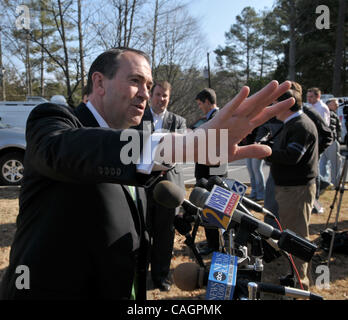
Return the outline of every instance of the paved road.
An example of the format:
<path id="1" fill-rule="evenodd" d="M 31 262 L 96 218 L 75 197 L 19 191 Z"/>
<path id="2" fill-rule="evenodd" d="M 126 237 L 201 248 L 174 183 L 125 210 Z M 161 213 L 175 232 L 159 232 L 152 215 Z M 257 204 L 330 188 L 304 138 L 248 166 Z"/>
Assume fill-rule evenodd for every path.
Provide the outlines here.
<path id="1" fill-rule="evenodd" d="M 246 167 L 246 163 L 245 159 L 241 160 L 240 160 L 230 163 L 228 169 L 228 178 L 231 178 L 239 181 L 243 183 L 250 183 L 250 180 L 248 172 Z M 196 181 L 194 177 L 194 164 L 185 164 L 187 165 L 183 165 L 185 184 L 194 184 Z M 264 164 L 263 169 L 265 180 L 267 179 L 269 172 L 269 166 L 268 166 Z"/>

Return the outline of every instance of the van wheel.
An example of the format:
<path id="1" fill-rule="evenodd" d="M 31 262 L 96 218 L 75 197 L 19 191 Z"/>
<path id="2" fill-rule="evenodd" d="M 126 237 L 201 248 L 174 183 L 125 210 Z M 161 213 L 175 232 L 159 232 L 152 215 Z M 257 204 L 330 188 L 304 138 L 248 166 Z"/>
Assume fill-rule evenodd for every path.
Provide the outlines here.
<path id="1" fill-rule="evenodd" d="M 16 152 L 13 152 L 6 154 L 0 158 L 0 183 L 3 185 L 20 185 L 23 179 L 24 167 L 23 163 L 24 157 L 22 153 Z"/>

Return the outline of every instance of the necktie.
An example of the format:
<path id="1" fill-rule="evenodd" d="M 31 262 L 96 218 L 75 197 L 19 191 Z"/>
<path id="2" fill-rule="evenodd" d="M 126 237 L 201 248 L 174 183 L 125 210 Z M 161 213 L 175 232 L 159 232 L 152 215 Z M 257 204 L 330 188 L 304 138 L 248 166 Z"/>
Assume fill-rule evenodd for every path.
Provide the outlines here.
<path id="1" fill-rule="evenodd" d="M 134 186 L 128 186 L 130 193 L 134 201 L 136 202 L 136 190 Z"/>

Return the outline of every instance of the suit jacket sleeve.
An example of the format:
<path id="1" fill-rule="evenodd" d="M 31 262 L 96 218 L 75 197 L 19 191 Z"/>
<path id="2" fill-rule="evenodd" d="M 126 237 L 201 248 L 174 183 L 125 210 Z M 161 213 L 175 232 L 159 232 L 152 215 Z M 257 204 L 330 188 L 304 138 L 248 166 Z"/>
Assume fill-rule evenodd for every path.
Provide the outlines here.
<path id="1" fill-rule="evenodd" d="M 122 141 L 121 136 L 122 130 L 117 130 L 106 128 L 101 128 L 83 127 L 82 125 L 71 109 L 48 103 L 40 105 L 33 110 L 30 115 L 27 122 L 26 136 L 27 144 L 27 157 L 31 162 L 31 166 L 40 173 L 52 179 L 64 182 L 87 183 L 97 183 L 104 182 L 136 185 L 140 185 L 135 164 L 124 164 L 121 160 L 121 149 L 130 141 Z M 142 132 L 139 130 L 139 144 L 135 143 L 141 151 L 142 137 Z"/>

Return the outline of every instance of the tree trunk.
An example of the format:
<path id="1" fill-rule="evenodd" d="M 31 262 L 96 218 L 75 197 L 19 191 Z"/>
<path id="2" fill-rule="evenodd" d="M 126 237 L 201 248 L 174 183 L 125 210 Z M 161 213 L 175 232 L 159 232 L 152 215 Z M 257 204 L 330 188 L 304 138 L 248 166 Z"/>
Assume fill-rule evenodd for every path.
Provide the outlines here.
<path id="1" fill-rule="evenodd" d="M 44 48 L 43 50 L 44 44 L 44 27 L 42 15 L 43 15 L 43 9 L 41 6 L 40 10 L 41 8 L 41 49 L 40 68 L 40 94 L 43 98 L 44 96 Z"/>
<path id="2" fill-rule="evenodd" d="M 159 5 L 158 0 L 156 0 L 155 8 L 154 21 L 153 33 L 152 44 L 152 56 L 151 54 L 152 62 L 152 72 L 154 77 L 156 76 L 155 73 L 156 64 L 155 63 L 156 46 L 157 38 L 157 29 L 158 17 Z"/>
<path id="3" fill-rule="evenodd" d="M 133 0 L 133 4 L 132 5 L 130 21 L 127 40 L 126 46 L 129 47 L 132 34 L 133 24 L 134 17 L 136 5 L 136 0 Z"/>
<path id="4" fill-rule="evenodd" d="M 26 73 L 27 91 L 27 95 L 30 96 L 32 95 L 32 84 L 31 73 L 30 54 L 30 49 L 29 40 L 30 36 L 28 33 L 26 36 Z"/>
<path id="5" fill-rule="evenodd" d="M 66 77 L 67 92 L 68 98 L 67 100 L 69 105 L 73 105 L 72 94 L 69 71 L 69 58 L 66 40 L 64 22 L 62 9 L 61 2 L 62 1 L 58 0 L 59 14 L 61 26 L 61 34 L 64 52 L 65 77 Z"/>
<path id="6" fill-rule="evenodd" d="M 294 81 L 296 80 L 296 34 L 295 27 L 296 15 L 295 4 L 294 0 L 290 0 L 289 2 L 290 6 L 290 13 L 289 20 L 290 34 L 289 55 L 289 67 L 288 74 L 289 80 Z"/>
<path id="7" fill-rule="evenodd" d="M 83 37 L 82 31 L 81 12 L 81 0 L 79 0 L 77 1 L 78 9 L 78 25 L 79 43 L 79 47 L 80 63 L 81 83 L 81 89 L 82 87 L 81 94 L 81 98 L 83 98 L 85 85 L 85 75 L 84 56 Z"/>
<path id="8" fill-rule="evenodd" d="M 343 62 L 344 50 L 344 27 L 346 7 L 346 0 L 339 0 L 339 10 L 336 37 L 335 60 L 333 76 L 332 93 L 335 96 L 342 96 L 341 79 Z"/>

